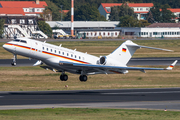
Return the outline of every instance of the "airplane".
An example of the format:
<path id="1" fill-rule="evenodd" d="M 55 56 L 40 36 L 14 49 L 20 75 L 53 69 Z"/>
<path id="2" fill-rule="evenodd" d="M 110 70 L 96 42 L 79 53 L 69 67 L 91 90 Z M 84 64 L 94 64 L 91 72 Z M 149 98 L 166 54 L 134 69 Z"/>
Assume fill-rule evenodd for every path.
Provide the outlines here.
<path id="1" fill-rule="evenodd" d="M 55 72 L 61 72 L 60 79 L 62 81 L 67 81 L 68 79 L 68 75 L 64 72 L 68 72 L 80 75 L 79 79 L 82 83 L 83 82 L 87 81 L 87 75 L 104 74 L 124 74 L 128 73 L 128 70 L 138 70 L 145 73 L 145 70 L 170 70 L 174 67 L 177 62 L 177 60 L 174 61 L 169 67 L 165 68 L 156 68 L 134 67 L 128 67 L 127 64 L 137 49 L 144 48 L 146 48 L 167 51 L 172 51 L 170 50 L 165 49 L 143 46 L 139 45 L 135 43 L 130 40 L 128 40 L 121 44 L 118 48 L 108 55 L 106 56 L 101 56 L 99 57 L 95 56 L 85 53 L 80 52 L 66 48 L 62 47 L 62 44 L 58 46 L 47 43 L 32 39 L 24 38 L 17 38 L 13 40 L 4 44 L 3 47 L 6 50 L 10 52 L 14 55 L 11 65 L 15 67 L 16 63 L 17 55 L 28 57 L 32 59 L 36 59 L 38 61 L 32 66 L 37 66 L 39 65 L 46 64 L 46 66 L 40 66 L 45 69 L 49 69 Z"/>

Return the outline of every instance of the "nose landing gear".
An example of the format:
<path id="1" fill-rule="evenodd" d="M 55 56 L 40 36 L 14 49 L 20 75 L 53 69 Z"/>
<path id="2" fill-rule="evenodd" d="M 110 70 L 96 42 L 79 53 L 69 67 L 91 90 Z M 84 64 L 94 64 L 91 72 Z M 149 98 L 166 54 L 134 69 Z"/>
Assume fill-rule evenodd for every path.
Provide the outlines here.
<path id="1" fill-rule="evenodd" d="M 12 66 L 16 66 L 17 55 L 14 54 L 14 56 L 11 63 Z"/>

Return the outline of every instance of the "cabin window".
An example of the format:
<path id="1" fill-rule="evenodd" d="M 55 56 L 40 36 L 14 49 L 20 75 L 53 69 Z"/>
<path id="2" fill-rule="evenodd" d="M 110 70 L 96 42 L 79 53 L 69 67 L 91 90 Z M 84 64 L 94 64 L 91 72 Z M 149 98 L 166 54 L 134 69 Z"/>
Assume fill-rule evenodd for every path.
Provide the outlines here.
<path id="1" fill-rule="evenodd" d="M 76 59 L 76 54 L 75 57 Z"/>
<path id="2" fill-rule="evenodd" d="M 44 51 L 44 46 L 43 49 Z"/>
<path id="3" fill-rule="evenodd" d="M 80 59 L 81 59 L 80 55 L 79 58 Z"/>
<path id="4" fill-rule="evenodd" d="M 56 54 L 56 49 L 55 52 Z"/>
<path id="5" fill-rule="evenodd" d="M 52 48 L 51 51 L 52 53 Z"/>
<path id="6" fill-rule="evenodd" d="M 48 47 L 47 50 L 48 52 Z"/>
<path id="7" fill-rule="evenodd" d="M 59 50 L 59 55 L 61 53 Z"/>
<path id="8" fill-rule="evenodd" d="M 67 55 L 68 56 L 69 56 L 68 52 Z"/>
<path id="9" fill-rule="evenodd" d="M 62 54 L 64 55 L 64 51 Z"/>
<path id="10" fill-rule="evenodd" d="M 73 57 L 72 53 L 71 56 L 72 57 Z"/>

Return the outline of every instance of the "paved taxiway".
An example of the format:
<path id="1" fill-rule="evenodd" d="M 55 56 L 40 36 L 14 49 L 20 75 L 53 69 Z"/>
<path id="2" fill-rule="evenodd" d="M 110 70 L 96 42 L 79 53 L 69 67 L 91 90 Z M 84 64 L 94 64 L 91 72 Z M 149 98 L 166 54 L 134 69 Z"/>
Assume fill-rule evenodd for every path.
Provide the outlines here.
<path id="1" fill-rule="evenodd" d="M 176 60 L 178 60 L 179 62 L 177 63 L 178 67 L 180 65 L 180 57 L 172 57 L 168 58 L 164 57 L 165 58 L 132 58 L 127 65 L 129 66 L 130 65 L 167 65 L 167 66 L 174 62 Z M 25 59 L 17 59 L 17 66 L 31 66 L 36 63 L 37 60 L 31 59 L 33 60 Z M 0 59 L 0 66 L 11 66 L 10 64 L 12 61 L 12 59 Z"/>
<path id="2" fill-rule="evenodd" d="M 180 88 L 164 88 L 162 89 L 128 89 L 106 90 L 90 90 L 68 91 L 49 91 L 27 92 L 0 92 L 0 109 L 18 109 L 39 108 L 50 108 L 55 107 L 53 108 L 62 107 L 70 107 L 87 108 L 85 107 L 92 108 L 123 108 L 144 109 L 158 109 L 165 110 L 163 109 L 176 110 L 180 110 Z"/>

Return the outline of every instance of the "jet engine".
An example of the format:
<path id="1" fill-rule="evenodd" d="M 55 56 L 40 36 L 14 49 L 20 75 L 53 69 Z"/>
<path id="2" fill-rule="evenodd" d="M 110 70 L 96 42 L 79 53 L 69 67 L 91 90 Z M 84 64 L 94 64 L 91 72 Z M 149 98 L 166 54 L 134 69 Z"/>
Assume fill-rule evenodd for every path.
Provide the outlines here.
<path id="1" fill-rule="evenodd" d="M 105 56 L 101 56 L 99 60 L 99 64 L 104 65 L 106 65 L 107 61 L 107 57 Z"/>

